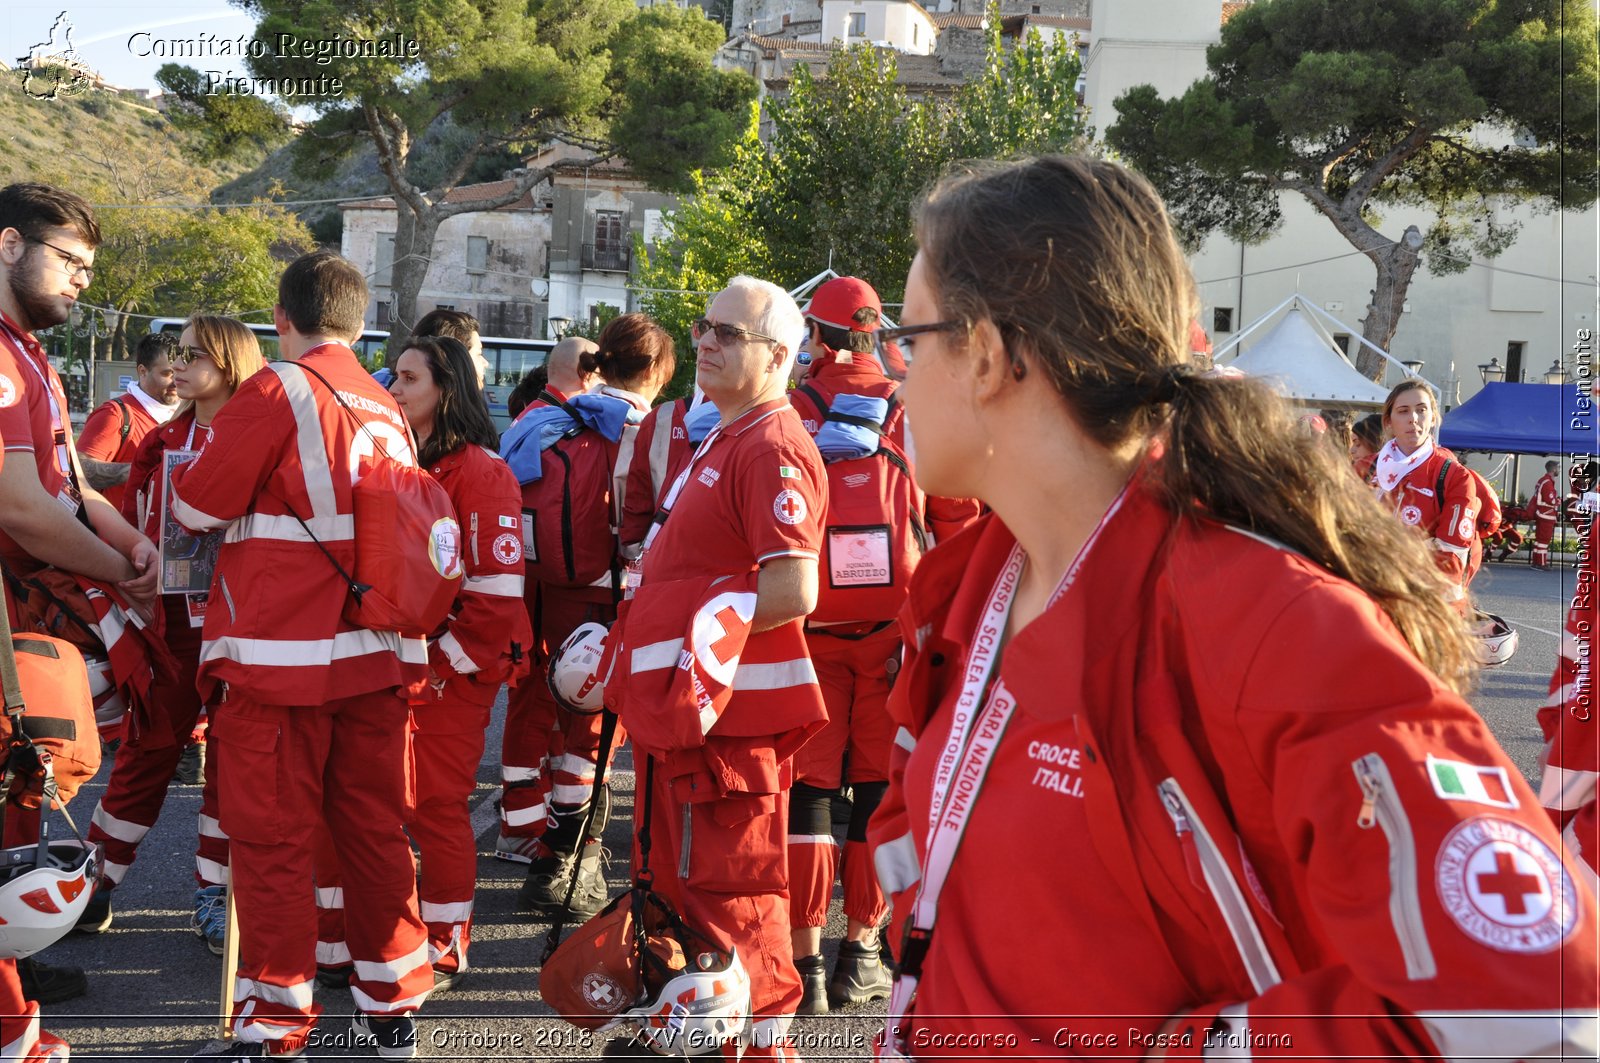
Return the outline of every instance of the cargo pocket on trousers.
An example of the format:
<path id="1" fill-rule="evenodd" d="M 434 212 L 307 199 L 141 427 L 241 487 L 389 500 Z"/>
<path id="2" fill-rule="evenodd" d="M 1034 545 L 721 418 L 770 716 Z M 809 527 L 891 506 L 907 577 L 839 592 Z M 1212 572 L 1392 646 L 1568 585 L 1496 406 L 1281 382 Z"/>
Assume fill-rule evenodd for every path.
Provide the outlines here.
<path id="1" fill-rule="evenodd" d="M 219 774 L 221 814 L 220 825 L 230 839 L 257 844 L 278 844 L 284 841 L 285 833 L 281 802 L 279 746 L 282 740 L 277 722 L 241 718 L 235 712 L 222 712 L 215 717 L 213 736 L 222 747 L 227 769 Z"/>
<path id="2" fill-rule="evenodd" d="M 690 825 L 685 843 L 689 850 L 688 885 L 718 893 L 746 894 L 778 892 L 787 888 L 787 817 L 778 815 L 779 795 L 731 793 L 710 802 L 688 805 Z"/>

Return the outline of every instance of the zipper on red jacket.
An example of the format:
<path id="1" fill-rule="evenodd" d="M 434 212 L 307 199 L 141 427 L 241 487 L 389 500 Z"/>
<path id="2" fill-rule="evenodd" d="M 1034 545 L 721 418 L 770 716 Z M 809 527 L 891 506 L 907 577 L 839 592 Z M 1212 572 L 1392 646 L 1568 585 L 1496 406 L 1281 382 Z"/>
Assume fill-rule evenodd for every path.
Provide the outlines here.
<path id="1" fill-rule="evenodd" d="M 1169 777 L 1158 784 L 1158 793 L 1172 820 L 1180 845 L 1190 846 L 1198 859 L 1205 889 L 1213 899 L 1234 942 L 1245 970 L 1258 994 L 1278 984 L 1282 979 L 1259 928 L 1249 910 L 1249 903 L 1225 858 L 1176 779 Z"/>
<path id="2" fill-rule="evenodd" d="M 1370 753 L 1351 763 L 1362 795 L 1357 820 L 1357 827 L 1365 831 L 1379 825 L 1385 834 L 1389 846 L 1390 916 L 1405 963 L 1408 978 L 1414 981 L 1431 979 L 1437 975 L 1437 967 L 1424 926 L 1418 888 L 1418 874 L 1415 842 L 1409 819 L 1397 794 L 1387 765 L 1378 753 Z"/>
<path id="3" fill-rule="evenodd" d="M 1201 889 L 1207 888 L 1193 836 L 1192 827 L 1183 806 L 1176 796 L 1163 791 L 1162 795 L 1163 801 L 1173 822 L 1189 877 L 1192 884 Z"/>

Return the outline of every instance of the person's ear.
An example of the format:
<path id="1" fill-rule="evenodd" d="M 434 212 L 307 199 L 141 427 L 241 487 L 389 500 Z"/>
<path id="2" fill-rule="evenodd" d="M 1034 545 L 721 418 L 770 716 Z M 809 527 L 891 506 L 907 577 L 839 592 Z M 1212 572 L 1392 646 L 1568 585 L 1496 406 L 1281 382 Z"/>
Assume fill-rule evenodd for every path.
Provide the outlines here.
<path id="1" fill-rule="evenodd" d="M 1011 362 L 999 331 L 989 319 L 983 319 L 975 325 L 969 336 L 963 360 L 971 377 L 971 386 L 974 397 L 982 403 L 1000 395 L 1002 389 L 1014 381 Z"/>
<path id="2" fill-rule="evenodd" d="M 275 304 L 273 309 L 274 325 L 276 332 L 281 336 L 286 335 L 292 330 L 292 326 L 284 309 L 281 304 Z"/>
<path id="3" fill-rule="evenodd" d="M 26 239 L 20 231 L 13 227 L 8 227 L 0 231 L 0 260 L 9 267 L 14 266 L 19 262 L 26 251 L 27 244 Z"/>

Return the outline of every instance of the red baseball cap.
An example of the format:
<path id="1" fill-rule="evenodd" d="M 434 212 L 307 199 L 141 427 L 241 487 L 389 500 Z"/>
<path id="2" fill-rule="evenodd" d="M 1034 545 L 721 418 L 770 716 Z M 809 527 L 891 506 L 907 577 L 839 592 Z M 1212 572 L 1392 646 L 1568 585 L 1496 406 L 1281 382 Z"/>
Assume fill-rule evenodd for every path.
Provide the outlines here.
<path id="1" fill-rule="evenodd" d="M 817 288 L 801 313 L 823 324 L 849 331 L 870 332 L 879 328 L 878 318 L 866 325 L 854 320 L 854 315 L 863 308 L 871 308 L 881 318 L 882 306 L 878 295 L 871 285 L 857 277 L 837 277 L 827 281 Z"/>

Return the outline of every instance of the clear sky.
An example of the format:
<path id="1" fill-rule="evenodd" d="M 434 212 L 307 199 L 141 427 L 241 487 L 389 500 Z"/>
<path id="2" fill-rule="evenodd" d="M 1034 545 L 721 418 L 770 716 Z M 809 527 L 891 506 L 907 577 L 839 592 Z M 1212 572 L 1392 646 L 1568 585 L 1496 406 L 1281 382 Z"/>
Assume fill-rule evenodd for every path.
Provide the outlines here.
<path id="1" fill-rule="evenodd" d="M 157 3 L 143 3 L 126 0 L 0 0 L 0 58 L 13 67 L 34 45 L 47 40 L 58 15 L 65 12 L 72 22 L 72 43 L 84 62 L 120 87 L 156 89 L 155 71 L 166 62 L 180 62 L 200 70 L 217 69 L 248 77 L 243 61 L 236 55 L 168 56 L 149 54 L 175 40 L 192 42 L 207 34 L 232 39 L 251 33 L 254 22 L 247 14 L 221 0 L 161 0 Z M 52 52 L 66 48 L 59 38 Z"/>

